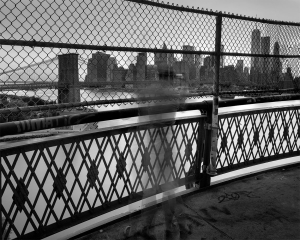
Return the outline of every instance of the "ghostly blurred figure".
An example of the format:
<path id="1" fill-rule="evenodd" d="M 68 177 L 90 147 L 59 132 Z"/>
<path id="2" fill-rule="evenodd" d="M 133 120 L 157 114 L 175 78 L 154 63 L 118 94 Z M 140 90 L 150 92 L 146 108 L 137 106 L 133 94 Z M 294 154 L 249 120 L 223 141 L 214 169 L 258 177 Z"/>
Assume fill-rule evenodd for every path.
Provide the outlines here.
<path id="1" fill-rule="evenodd" d="M 173 159 L 176 153 L 173 150 L 174 141 L 176 140 L 171 127 L 175 124 L 175 115 L 181 103 L 176 92 L 171 84 L 173 77 L 173 72 L 166 71 L 160 74 L 160 81 L 139 92 L 139 97 L 151 97 L 157 100 L 141 105 L 140 112 L 141 120 L 145 121 L 145 115 L 150 124 L 141 127 L 141 136 L 144 136 L 139 144 L 143 152 L 142 162 L 143 174 L 141 179 L 144 186 L 142 205 L 146 206 L 150 203 L 156 203 L 156 194 L 160 189 L 163 193 L 163 200 L 162 207 L 164 215 L 166 230 L 166 239 L 172 239 L 173 225 L 172 221 L 174 216 L 176 216 L 175 205 L 178 213 L 179 209 L 176 205 L 176 201 L 183 201 L 180 199 L 170 198 L 174 193 L 174 189 L 178 186 L 176 176 L 174 175 L 175 163 Z M 152 226 L 156 211 L 152 210 L 146 213 L 142 210 L 142 217 L 146 217 L 146 224 L 141 233 L 145 237 L 149 239 L 155 238 L 149 233 L 149 229 Z"/>

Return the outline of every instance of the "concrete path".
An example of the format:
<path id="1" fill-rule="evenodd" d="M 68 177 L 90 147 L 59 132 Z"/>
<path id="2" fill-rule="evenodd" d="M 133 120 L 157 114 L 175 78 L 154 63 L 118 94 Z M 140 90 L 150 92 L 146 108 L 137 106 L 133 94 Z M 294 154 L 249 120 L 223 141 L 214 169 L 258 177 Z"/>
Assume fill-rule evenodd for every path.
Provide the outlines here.
<path id="1" fill-rule="evenodd" d="M 171 236 L 166 236 L 165 231 L 164 216 L 161 208 L 158 208 L 152 226 L 149 231 L 149 238 L 141 234 L 141 230 L 144 226 L 144 217 L 140 216 L 115 224 L 81 238 L 81 240 L 89 239 L 94 240 L 123 240 L 164 239 L 185 240 L 189 240 L 248 239 L 292 240 L 300 239 L 300 166 L 294 166 L 285 169 L 281 168 L 273 171 L 259 174 L 225 184 L 216 186 L 208 190 L 194 194 L 184 198 L 183 204 L 179 205 L 177 209 L 180 214 L 173 222 L 173 228 Z M 124 229 L 129 225 L 133 226 L 128 231 L 127 237 L 124 234 Z"/>

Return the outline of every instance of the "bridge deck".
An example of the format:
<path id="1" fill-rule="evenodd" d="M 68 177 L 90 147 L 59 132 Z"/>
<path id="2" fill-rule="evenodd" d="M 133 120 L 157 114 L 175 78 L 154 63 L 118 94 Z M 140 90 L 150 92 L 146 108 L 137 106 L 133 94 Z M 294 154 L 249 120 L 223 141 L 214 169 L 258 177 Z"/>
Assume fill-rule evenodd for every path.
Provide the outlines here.
<path id="1" fill-rule="evenodd" d="M 300 195 L 299 191 L 300 187 L 300 165 L 294 165 L 294 166 L 282 168 L 267 172 L 254 175 L 222 185 L 217 185 L 208 190 L 193 194 L 184 198 L 181 206 L 182 212 L 180 222 L 192 231 L 189 233 L 179 231 L 179 225 L 175 222 L 173 230 L 173 235 L 170 239 L 202 240 L 207 239 L 294 239 L 300 239 Z M 139 230 L 143 227 L 143 218 L 139 215 L 128 220 L 114 224 L 96 231 L 78 239 L 82 240 L 89 239 L 93 240 L 112 239 L 147 239 L 139 234 Z M 154 235 L 154 239 L 166 239 L 164 233 L 165 226 L 164 219 L 161 208 L 157 208 L 156 216 L 149 233 Z M 130 224 L 133 226 L 129 236 L 125 237 L 122 231 Z"/>

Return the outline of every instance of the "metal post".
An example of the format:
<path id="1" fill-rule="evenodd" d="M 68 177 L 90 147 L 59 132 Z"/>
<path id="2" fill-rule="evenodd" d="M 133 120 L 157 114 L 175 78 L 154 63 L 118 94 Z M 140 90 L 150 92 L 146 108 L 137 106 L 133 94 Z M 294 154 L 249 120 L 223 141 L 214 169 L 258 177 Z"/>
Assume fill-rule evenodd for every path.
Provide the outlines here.
<path id="1" fill-rule="evenodd" d="M 3 238 L 3 233 L 4 233 L 3 229 L 2 225 L 3 227 L 2 216 L 2 163 L 1 159 L 2 160 L 0 157 L 0 161 L 1 161 L 0 164 L 0 235 L 2 240 Z"/>
<path id="2" fill-rule="evenodd" d="M 216 34 L 215 49 L 216 53 L 215 60 L 215 72 L 214 87 L 214 91 L 212 113 L 211 136 L 210 162 L 209 166 L 206 169 L 207 174 L 212 175 L 217 175 L 216 167 L 217 153 L 218 128 L 218 116 L 219 94 L 219 80 L 220 64 L 221 42 L 222 21 L 222 17 L 223 16 L 219 15 L 216 18 Z"/>

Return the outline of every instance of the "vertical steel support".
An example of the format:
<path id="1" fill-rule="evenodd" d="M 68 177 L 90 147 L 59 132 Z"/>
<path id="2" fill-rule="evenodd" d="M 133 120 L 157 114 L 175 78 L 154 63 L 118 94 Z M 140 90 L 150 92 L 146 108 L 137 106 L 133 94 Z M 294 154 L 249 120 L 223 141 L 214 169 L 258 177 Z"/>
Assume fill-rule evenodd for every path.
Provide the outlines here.
<path id="1" fill-rule="evenodd" d="M 210 162 L 206 170 L 207 174 L 215 176 L 217 173 L 216 169 L 217 153 L 218 131 L 218 116 L 219 94 L 219 79 L 220 67 L 221 41 L 222 21 L 222 17 L 223 16 L 219 15 L 216 18 L 216 33 L 215 50 L 216 54 L 215 59 L 215 69 L 214 90 L 213 102 L 212 111 L 211 136 Z"/>
<path id="2" fill-rule="evenodd" d="M 211 176 L 208 174 L 207 174 L 206 170 L 210 163 L 210 159 L 211 141 L 211 130 L 208 129 L 208 125 L 212 122 L 212 107 L 207 111 L 207 115 L 204 133 L 204 140 L 202 156 L 203 161 L 202 166 L 202 173 L 200 177 L 200 188 L 202 188 L 209 187 L 211 182 Z"/>
<path id="3" fill-rule="evenodd" d="M 3 229 L 2 225 L 3 227 L 2 216 L 2 163 L 1 159 L 2 160 L 0 156 L 0 235 L 2 240 L 3 238 Z"/>
<path id="4" fill-rule="evenodd" d="M 201 165 L 204 164 L 205 145 L 206 144 L 205 140 L 206 140 L 206 132 L 204 125 L 205 125 L 204 121 L 205 122 L 203 118 L 201 118 L 199 122 L 198 132 L 198 136 L 197 145 L 198 146 L 197 153 L 195 173 L 196 180 L 196 184 L 200 185 L 201 188 L 201 184 L 202 185 L 200 181 L 201 179 Z"/>

